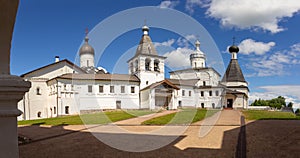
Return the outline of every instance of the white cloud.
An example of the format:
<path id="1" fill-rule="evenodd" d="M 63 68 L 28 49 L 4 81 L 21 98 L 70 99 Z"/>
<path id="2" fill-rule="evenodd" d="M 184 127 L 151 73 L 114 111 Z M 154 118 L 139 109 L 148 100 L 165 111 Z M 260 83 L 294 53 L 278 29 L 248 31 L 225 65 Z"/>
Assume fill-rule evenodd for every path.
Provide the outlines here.
<path id="1" fill-rule="evenodd" d="M 177 39 L 171 39 L 167 41 L 159 43 L 157 43 L 153 44 L 157 47 L 158 46 L 167 46 L 172 47 L 170 46 L 176 45 L 178 46 L 177 49 L 170 51 L 169 51 L 163 55 L 163 56 L 167 57 L 166 62 L 167 66 L 168 66 L 171 68 L 177 69 L 180 68 L 185 68 L 190 67 L 190 55 L 194 50 L 194 44 L 190 42 L 195 42 L 197 38 L 197 36 L 193 35 L 187 35 L 184 37 L 180 37 Z"/>
<path id="2" fill-rule="evenodd" d="M 271 48 L 275 46 L 275 42 L 263 43 L 265 42 L 258 42 L 252 39 L 246 39 L 242 41 L 238 46 L 240 48 L 240 52 L 241 54 L 245 54 L 247 55 L 253 53 L 257 55 L 263 55 L 267 52 L 269 52 Z"/>
<path id="3" fill-rule="evenodd" d="M 256 99 L 261 99 L 268 100 L 273 98 L 277 98 L 278 96 L 282 96 L 286 98 L 286 102 L 300 103 L 300 85 L 279 85 L 275 86 L 266 86 L 258 87 L 266 92 L 254 92 L 250 94 L 249 101 L 252 102 Z"/>
<path id="4" fill-rule="evenodd" d="M 251 74 L 254 76 L 279 76 L 289 74 L 289 73 L 288 69 L 290 65 L 293 65 L 300 64 L 300 43 L 291 46 L 289 50 L 285 50 L 274 52 L 276 53 L 269 53 L 259 58 L 255 57 L 250 58 L 250 56 L 246 59 L 249 61 L 246 65 L 248 69 L 251 69 L 255 71 L 255 75 Z"/>
<path id="5" fill-rule="evenodd" d="M 202 7 L 206 4 L 208 0 L 187 0 L 185 5 L 185 9 L 191 14 L 195 13 L 194 12 L 194 8 L 197 7 Z"/>
<path id="6" fill-rule="evenodd" d="M 170 47 L 174 44 L 175 40 L 176 39 L 169 39 L 168 41 L 160 42 L 162 43 L 156 42 L 154 44 L 155 47 L 163 46 Z"/>
<path id="7" fill-rule="evenodd" d="M 182 37 L 178 38 L 176 42 L 178 46 L 182 47 L 187 48 L 191 46 L 191 43 L 189 42 L 196 41 L 197 37 L 198 36 L 192 35 L 187 35 L 183 38 Z"/>
<path id="8" fill-rule="evenodd" d="M 196 6 L 206 7 L 208 8 L 206 12 L 207 15 L 220 21 L 221 25 L 227 27 L 235 27 L 241 29 L 251 29 L 256 30 L 261 29 L 265 31 L 269 31 L 272 33 L 276 33 L 280 32 L 284 30 L 278 23 L 283 21 L 284 18 L 291 18 L 295 13 L 299 12 L 300 8 L 300 1 L 296 0 L 265 0 L 261 1 L 257 0 L 209 0 L 209 2 L 204 3 L 199 0 L 188 0 L 186 4 L 187 9 L 191 14 Z"/>
<path id="9" fill-rule="evenodd" d="M 175 1 L 165 0 L 167 1 L 162 1 L 159 6 L 159 8 L 172 8 L 172 9 L 176 7 L 179 3 L 179 1 Z"/>
<path id="10" fill-rule="evenodd" d="M 180 48 L 180 47 L 175 50 L 170 52 L 168 52 L 163 56 L 167 57 L 166 62 L 167 65 L 172 68 L 182 68 L 187 67 L 191 66 L 190 65 L 189 55 L 194 51 L 188 48 Z"/>

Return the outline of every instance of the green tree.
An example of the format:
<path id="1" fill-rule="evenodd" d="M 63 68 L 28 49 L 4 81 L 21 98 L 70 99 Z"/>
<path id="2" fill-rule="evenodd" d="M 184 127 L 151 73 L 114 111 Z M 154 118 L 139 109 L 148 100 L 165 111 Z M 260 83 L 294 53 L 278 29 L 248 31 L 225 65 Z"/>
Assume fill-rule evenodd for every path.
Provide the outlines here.
<path id="1" fill-rule="evenodd" d="M 281 96 L 276 97 L 278 98 L 274 98 L 270 100 L 265 100 L 259 99 L 254 101 L 251 105 L 252 106 L 269 106 L 275 108 L 280 109 L 284 106 L 285 107 L 286 105 L 285 98 Z"/>
<path id="2" fill-rule="evenodd" d="M 291 108 L 292 108 L 293 104 L 294 103 L 290 102 L 289 103 L 287 106 Z"/>

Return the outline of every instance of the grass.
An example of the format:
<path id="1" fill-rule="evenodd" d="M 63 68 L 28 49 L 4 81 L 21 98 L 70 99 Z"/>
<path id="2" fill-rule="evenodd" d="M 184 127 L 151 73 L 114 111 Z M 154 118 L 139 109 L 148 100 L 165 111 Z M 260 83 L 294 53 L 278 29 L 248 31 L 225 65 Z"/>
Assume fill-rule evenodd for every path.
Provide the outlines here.
<path id="1" fill-rule="evenodd" d="M 300 120 L 300 116 L 296 116 L 295 114 L 288 112 L 273 111 L 255 110 L 244 110 L 246 111 L 242 111 L 244 115 L 247 120 Z"/>
<path id="2" fill-rule="evenodd" d="M 158 117 L 142 122 L 143 125 L 163 125 L 167 124 L 178 125 L 188 124 L 196 122 L 201 120 L 205 118 L 206 117 L 212 116 L 214 113 L 218 112 L 218 110 L 214 110 L 198 109 L 183 109 L 183 110 L 179 112 L 166 115 Z"/>
<path id="3" fill-rule="evenodd" d="M 72 125 L 93 124 L 105 124 L 118 121 L 136 117 L 148 114 L 153 113 L 153 111 L 145 110 L 129 110 L 127 111 L 109 111 L 97 113 L 89 114 L 78 115 L 66 116 L 52 118 L 42 119 L 32 120 L 18 121 L 18 125 L 51 125 L 55 126 L 60 125 Z"/>

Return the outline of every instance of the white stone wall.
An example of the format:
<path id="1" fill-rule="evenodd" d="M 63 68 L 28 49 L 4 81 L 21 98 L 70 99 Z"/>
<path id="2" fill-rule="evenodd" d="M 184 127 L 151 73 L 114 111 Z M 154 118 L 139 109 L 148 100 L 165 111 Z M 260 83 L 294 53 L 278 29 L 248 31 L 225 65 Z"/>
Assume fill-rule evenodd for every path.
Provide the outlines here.
<path id="1" fill-rule="evenodd" d="M 80 67 L 95 67 L 94 60 L 94 55 L 90 54 L 83 54 L 81 55 L 80 56 Z"/>
<path id="2" fill-rule="evenodd" d="M 220 79 L 220 75 L 216 73 L 216 72 L 211 69 L 208 69 L 198 70 L 189 69 L 185 71 L 177 71 L 173 73 L 170 73 L 170 78 L 173 79 L 179 79 L 183 80 L 190 79 L 199 79 L 200 81 L 198 86 L 203 86 L 203 81 L 205 81 L 206 85 L 217 86 L 219 83 Z"/>
<path id="3" fill-rule="evenodd" d="M 79 105 L 77 102 L 78 109 L 80 110 L 84 110 L 107 109 L 116 109 L 116 102 L 119 101 L 121 102 L 121 108 L 124 109 L 138 109 L 140 108 L 139 103 L 139 86 L 138 82 L 133 82 L 123 81 L 125 82 L 120 81 L 116 82 L 102 81 L 83 81 L 77 82 L 76 80 L 76 89 L 77 93 L 76 97 L 79 101 Z M 121 86 L 124 86 L 125 89 L 124 93 L 121 93 Z M 92 86 L 92 92 L 88 92 L 88 86 Z M 103 92 L 99 92 L 99 86 L 103 86 Z M 113 86 L 114 92 L 111 92 L 110 89 L 111 86 Z M 134 93 L 131 93 L 131 87 L 134 87 Z"/>
<path id="4" fill-rule="evenodd" d="M 149 104 L 150 106 L 150 98 L 151 96 L 150 89 L 147 89 L 140 92 L 141 99 L 140 97 L 141 103 L 140 103 L 141 105 L 141 109 L 148 109 L 150 108 Z"/>
<path id="5" fill-rule="evenodd" d="M 41 79 L 40 80 L 35 78 L 34 80 L 28 80 L 30 81 L 32 85 L 29 91 L 30 92 L 25 93 L 24 97 L 24 101 L 23 98 L 18 104 L 19 109 L 23 112 L 24 110 L 24 105 L 25 107 L 25 113 L 24 113 L 17 118 L 20 120 L 24 118 L 29 119 L 48 118 L 47 107 L 47 102 L 44 100 L 47 100 L 48 94 L 49 94 L 45 80 Z M 38 113 L 40 112 L 40 117 L 38 117 Z M 38 91 L 39 88 L 39 93 Z"/>
<path id="6" fill-rule="evenodd" d="M 180 90 L 177 91 L 178 95 L 178 101 L 176 102 L 181 101 L 181 103 L 183 107 L 185 106 L 192 107 L 196 107 L 196 100 L 195 102 L 196 95 L 193 88 L 191 87 L 186 86 L 182 86 L 181 85 Z M 191 92 L 191 96 L 190 97 L 189 92 Z M 183 94 L 184 92 L 184 96 Z"/>

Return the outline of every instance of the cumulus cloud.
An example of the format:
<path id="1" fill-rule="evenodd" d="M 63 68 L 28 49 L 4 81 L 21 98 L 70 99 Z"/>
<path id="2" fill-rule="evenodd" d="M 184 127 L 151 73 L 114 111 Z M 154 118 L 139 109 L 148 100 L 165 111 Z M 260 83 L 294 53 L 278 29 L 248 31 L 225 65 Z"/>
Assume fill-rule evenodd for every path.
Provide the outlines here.
<path id="1" fill-rule="evenodd" d="M 252 39 L 246 39 L 242 41 L 238 46 L 240 48 L 240 52 L 241 54 L 245 54 L 247 55 L 253 53 L 257 55 L 263 55 L 271 50 L 271 48 L 275 46 L 275 42 L 263 43 L 265 42 L 258 42 Z"/>
<path id="2" fill-rule="evenodd" d="M 155 48 L 156 47 L 163 46 L 170 47 L 174 44 L 175 40 L 176 39 L 168 39 L 170 40 L 159 43 L 159 42 L 154 43 Z"/>
<path id="3" fill-rule="evenodd" d="M 167 1 L 162 1 L 159 6 L 159 8 L 172 8 L 172 9 L 176 7 L 179 3 L 179 1 L 175 1 L 165 0 Z"/>
<path id="4" fill-rule="evenodd" d="M 163 56 L 167 57 L 166 61 L 165 61 L 168 66 L 172 68 L 181 68 L 190 66 L 190 64 L 189 55 L 194 51 L 188 48 L 180 48 L 180 47 L 170 52 L 168 52 Z"/>
<path id="5" fill-rule="evenodd" d="M 257 92 L 251 93 L 249 97 L 249 101 L 252 102 L 256 99 L 261 99 L 268 100 L 273 98 L 277 98 L 278 96 L 282 96 L 286 98 L 286 102 L 300 103 L 300 85 L 278 85 L 274 86 L 266 86 L 258 87 L 266 92 Z"/>
<path id="6" fill-rule="evenodd" d="M 251 61 L 245 66 L 248 66 L 246 67 L 255 71 L 255 75 L 252 76 L 279 76 L 288 74 L 288 69 L 290 65 L 295 65 L 300 64 L 300 43 L 297 44 L 293 45 L 287 50 L 278 51 L 274 53 L 271 53 L 262 57 L 258 58 L 257 57 L 253 58 L 247 58 L 248 61 Z"/>
<path id="7" fill-rule="evenodd" d="M 189 0 L 185 3 L 187 9 L 191 14 L 196 6 L 207 7 L 206 14 L 210 17 L 219 20 L 221 25 L 225 27 L 235 27 L 241 29 L 251 29 L 256 30 L 261 29 L 265 31 L 269 31 L 272 33 L 276 33 L 280 32 L 284 30 L 278 23 L 283 21 L 285 17 L 286 18 L 290 18 L 300 10 L 300 1 L 292 0 L 265 0 L 261 1 L 255 0 L 211 0 L 202 2 L 199 0 Z"/>
<path id="8" fill-rule="evenodd" d="M 200 7 L 205 6 L 203 5 L 207 3 L 207 0 L 187 0 L 185 5 L 185 9 L 191 14 L 195 13 L 194 12 L 194 8 L 196 7 Z"/>
<path id="9" fill-rule="evenodd" d="M 183 39 L 183 37 L 178 38 L 176 42 L 178 46 L 182 47 L 186 47 L 186 48 L 191 46 L 191 42 L 190 44 L 191 41 L 196 41 L 197 40 L 197 36 L 193 35 L 186 35 Z"/>
<path id="10" fill-rule="evenodd" d="M 195 42 L 197 38 L 197 36 L 190 34 L 191 35 L 187 35 L 184 37 L 180 37 L 177 39 L 170 39 L 166 41 L 158 43 L 154 43 L 155 47 L 165 46 L 166 47 L 172 47 L 172 49 L 174 45 L 178 46 L 177 49 L 169 51 L 163 55 L 163 56 L 167 57 L 166 61 L 165 61 L 168 67 L 176 69 L 181 68 L 186 68 L 190 66 L 190 54 L 195 50 L 194 45 L 194 44 L 190 42 Z"/>

